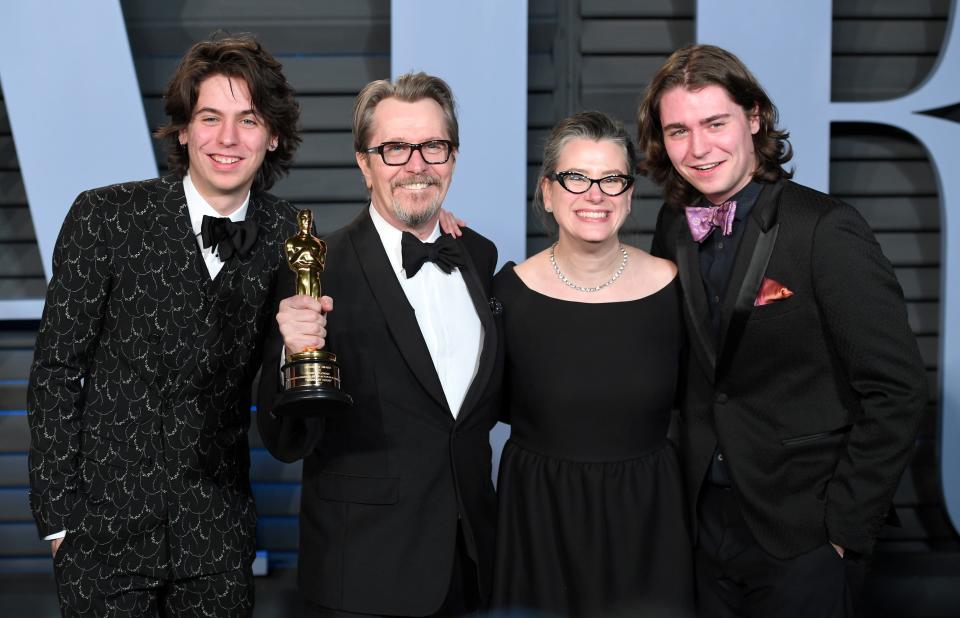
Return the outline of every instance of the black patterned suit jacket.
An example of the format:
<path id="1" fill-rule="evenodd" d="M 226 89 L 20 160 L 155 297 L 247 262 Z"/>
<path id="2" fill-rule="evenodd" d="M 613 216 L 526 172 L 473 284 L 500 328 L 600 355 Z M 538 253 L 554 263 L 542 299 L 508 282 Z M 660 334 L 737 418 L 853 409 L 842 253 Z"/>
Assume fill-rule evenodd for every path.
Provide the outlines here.
<path id="1" fill-rule="evenodd" d="M 765 185 L 749 217 L 736 255 L 721 312 L 721 338 L 716 340 L 699 265 L 699 246 L 692 239 L 681 209 L 666 205 L 660 211 L 652 252 L 676 262 L 684 296 L 684 313 L 689 342 L 680 402 L 679 435 L 688 493 L 695 523 L 697 498 L 718 442 L 744 517 L 753 536 L 766 551 L 781 559 L 791 558 L 832 541 L 859 554 L 869 553 L 888 513 L 899 479 L 911 455 L 928 392 L 924 365 L 908 321 L 902 292 L 892 269 L 864 220 L 854 208 L 819 192 L 786 180 Z M 764 278 L 772 279 L 794 292 L 791 297 L 757 307 L 753 305 Z"/>
<path id="2" fill-rule="evenodd" d="M 293 206 L 266 193 L 252 194 L 246 218 L 256 221 L 260 232 L 252 253 L 226 262 L 214 281 L 210 279 L 190 222 L 182 182 L 178 176 L 115 185 L 83 192 L 70 209 L 59 236 L 28 388 L 30 503 L 41 536 L 66 529 L 65 544 L 134 573 L 179 578 L 240 568 L 254 560 L 256 515 L 248 476 L 251 383 L 257 370 L 266 324 L 273 319 L 269 304 L 285 239 L 297 232 Z"/>
<path id="3" fill-rule="evenodd" d="M 335 306 L 327 325 L 327 348 L 338 356 L 344 390 L 354 398 L 355 406 L 340 417 L 308 423 L 271 414 L 280 391 L 278 370 L 283 342 L 275 324 L 271 325 L 260 385 L 257 421 L 265 446 L 282 461 L 304 460 L 300 514 L 299 587 L 308 600 L 328 608 L 363 614 L 420 616 L 433 614 L 441 606 L 450 585 L 459 521 L 470 559 L 476 564 L 480 595 L 490 594 L 496 505 L 492 481 L 489 433 L 500 413 L 503 349 L 500 320 L 490 308 L 490 286 L 498 255 L 493 243 L 467 228 L 455 245 L 466 263 L 460 270 L 485 333 L 475 376 L 456 418 L 451 414 L 437 373 L 412 308 L 392 268 L 367 208 L 351 224 L 324 238 L 328 248 L 322 293 L 333 297 Z M 281 273 L 277 303 L 294 289 L 293 272 Z"/>

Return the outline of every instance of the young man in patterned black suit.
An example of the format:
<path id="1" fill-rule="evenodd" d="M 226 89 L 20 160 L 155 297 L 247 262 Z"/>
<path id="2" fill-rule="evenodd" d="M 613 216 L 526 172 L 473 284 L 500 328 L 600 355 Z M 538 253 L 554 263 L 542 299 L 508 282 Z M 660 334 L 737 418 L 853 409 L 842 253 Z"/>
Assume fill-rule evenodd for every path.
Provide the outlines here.
<path id="1" fill-rule="evenodd" d="M 679 438 L 696 539 L 695 565 L 699 615 L 714 617 L 836 617 L 853 615 L 866 564 L 910 456 L 926 399 L 926 375 L 895 275 L 863 218 L 853 207 L 792 181 L 783 166 L 791 155 L 787 133 L 777 127 L 777 110 L 749 70 L 731 53 L 711 45 L 697 45 L 677 50 L 655 74 L 638 113 L 640 146 L 646 155 L 643 170 L 664 187 L 666 203 L 660 211 L 652 252 L 677 262 L 689 342 L 680 407 Z"/>
<path id="2" fill-rule="evenodd" d="M 169 176 L 84 191 L 73 204 L 59 235 L 29 385 L 31 507 L 41 536 L 51 541 L 60 605 L 65 616 L 246 616 L 252 612 L 254 588 L 251 567 L 255 554 L 255 512 L 248 474 L 251 383 L 258 367 L 264 330 L 273 317 L 269 302 L 285 239 L 297 231 L 293 206 L 264 192 L 287 170 L 300 140 L 296 130 L 300 110 L 279 63 L 251 37 L 239 36 L 199 43 L 188 51 L 168 85 L 164 102 L 170 121 L 155 134 L 170 144 Z"/>

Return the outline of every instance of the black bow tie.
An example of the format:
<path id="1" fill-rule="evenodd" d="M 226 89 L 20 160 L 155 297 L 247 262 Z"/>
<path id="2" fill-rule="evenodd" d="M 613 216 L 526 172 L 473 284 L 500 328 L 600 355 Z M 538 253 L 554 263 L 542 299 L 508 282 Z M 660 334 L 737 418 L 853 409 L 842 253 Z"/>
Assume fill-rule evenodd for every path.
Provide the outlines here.
<path id="1" fill-rule="evenodd" d="M 408 232 L 403 232 L 401 241 L 402 255 L 402 265 L 406 273 L 407 278 L 413 277 L 421 268 L 425 262 L 434 262 L 444 272 L 450 274 L 455 267 L 462 267 L 466 265 L 457 248 L 455 239 L 451 236 L 445 234 L 441 236 L 434 242 L 422 242 L 414 235 Z"/>
<path id="2" fill-rule="evenodd" d="M 221 261 L 227 261 L 237 254 L 242 258 L 248 255 L 256 240 L 258 229 L 256 223 L 250 219 L 238 222 L 232 222 L 229 218 L 204 215 L 201 227 L 201 234 L 202 246 L 206 248 L 216 245 L 217 254 Z"/>

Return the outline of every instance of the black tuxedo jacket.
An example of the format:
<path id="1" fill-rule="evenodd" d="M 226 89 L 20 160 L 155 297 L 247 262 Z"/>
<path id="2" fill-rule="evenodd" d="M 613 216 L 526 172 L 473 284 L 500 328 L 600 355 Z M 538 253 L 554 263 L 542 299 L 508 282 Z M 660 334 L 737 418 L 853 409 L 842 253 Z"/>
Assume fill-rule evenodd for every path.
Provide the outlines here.
<path id="1" fill-rule="evenodd" d="M 67 529 L 65 544 L 129 571 L 180 578 L 240 568 L 254 560 L 256 516 L 248 476 L 251 383 L 259 364 L 263 334 L 272 317 L 270 302 L 284 239 L 296 232 L 295 212 L 290 205 L 264 193 L 251 195 L 247 217 L 258 223 L 259 235 L 251 254 L 227 261 L 215 280 L 211 281 L 190 222 L 181 179 L 170 176 L 90 190 L 79 195 L 64 223 L 57 244 L 28 390 L 30 444 L 30 502 L 41 536 Z"/>
<path id="2" fill-rule="evenodd" d="M 664 205 L 659 216 L 652 252 L 677 262 L 685 299 L 685 319 L 689 342 L 684 380 L 680 395 L 680 439 L 688 493 L 693 509 L 717 442 L 726 461 L 743 515 L 757 543 L 777 558 L 793 557 L 831 541 L 858 553 L 869 553 L 888 512 L 898 481 L 910 458 L 927 394 L 924 366 L 906 316 L 902 293 L 891 267 L 862 217 L 850 206 L 787 180 L 765 186 L 747 221 L 721 311 L 721 340 L 716 342 L 699 267 L 698 245 L 691 238 L 682 210 Z M 794 296 L 755 308 L 754 302 L 764 278 L 771 278 L 790 289 Z"/>
<path id="3" fill-rule="evenodd" d="M 494 539 L 495 497 L 491 479 L 491 450 L 488 438 L 499 412 L 502 359 L 499 325 L 488 304 L 497 251 L 491 242 L 467 228 L 457 244 L 468 265 L 461 269 L 485 334 L 477 372 L 456 419 L 452 415 L 413 311 L 394 273 L 366 208 L 351 224 L 327 237 L 327 267 L 322 277 L 323 294 L 333 296 L 335 308 L 328 318 L 326 348 L 338 355 L 343 389 L 354 398 L 355 405 L 345 416 L 323 422 L 278 420 L 270 413 L 280 390 L 279 371 L 282 340 L 275 327 L 265 352 L 258 407 L 258 425 L 267 449 L 284 462 L 304 457 L 300 519 L 299 585 L 306 598 L 325 607 L 359 613 L 414 615 L 433 614 L 443 602 L 450 582 L 459 517 L 470 557 L 477 564 L 481 594 L 489 593 Z M 277 301 L 294 294 L 293 272 L 286 272 L 279 279 Z"/>

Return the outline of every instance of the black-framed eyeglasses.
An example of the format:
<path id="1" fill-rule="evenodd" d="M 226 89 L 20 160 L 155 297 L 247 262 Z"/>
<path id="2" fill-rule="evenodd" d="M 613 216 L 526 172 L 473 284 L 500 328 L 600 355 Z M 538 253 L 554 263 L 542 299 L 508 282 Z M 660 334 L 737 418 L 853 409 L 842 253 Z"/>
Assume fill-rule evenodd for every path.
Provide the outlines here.
<path id="1" fill-rule="evenodd" d="M 620 195 L 626 191 L 634 184 L 635 178 L 631 176 L 619 174 L 611 175 L 596 179 L 588 177 L 578 172 L 570 171 L 550 173 L 547 178 L 556 181 L 567 191 L 574 194 L 585 194 L 595 182 L 603 193 L 612 197 Z"/>
<path id="2" fill-rule="evenodd" d="M 449 159 L 453 148 L 452 142 L 445 140 L 433 140 L 414 144 L 402 142 L 386 142 L 376 147 L 367 148 L 364 152 L 369 154 L 378 153 L 386 165 L 395 166 L 405 165 L 410 159 L 414 151 L 419 151 L 425 163 L 434 165 L 446 163 Z"/>

